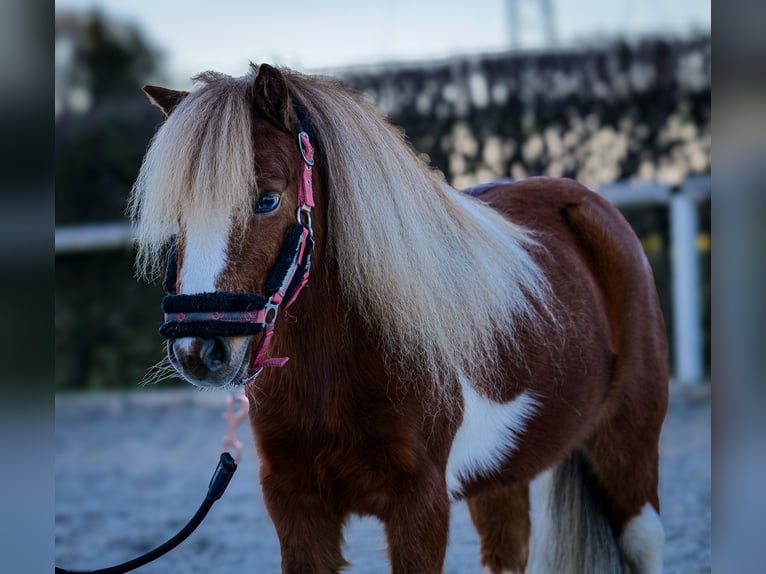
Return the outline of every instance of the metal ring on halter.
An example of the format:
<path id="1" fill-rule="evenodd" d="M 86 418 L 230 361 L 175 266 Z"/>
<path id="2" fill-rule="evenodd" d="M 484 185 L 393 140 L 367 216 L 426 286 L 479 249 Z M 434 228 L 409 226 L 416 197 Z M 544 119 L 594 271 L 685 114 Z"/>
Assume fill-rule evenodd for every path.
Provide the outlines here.
<path id="1" fill-rule="evenodd" d="M 306 136 L 307 140 L 311 140 L 308 135 L 305 131 L 300 131 L 298 134 L 298 138 L 299 148 L 301 152 L 304 161 L 307 165 L 312 166 L 314 165 L 314 158 L 309 159 L 307 156 L 306 150 L 303 143 L 302 136 Z"/>
<path id="2" fill-rule="evenodd" d="M 297 215 L 297 221 L 302 225 L 304 225 L 310 229 L 312 229 L 312 223 L 311 212 L 310 207 L 306 206 L 301 206 L 303 207 L 298 207 L 296 217 Z M 303 221 L 302 214 L 306 214 L 306 222 Z"/>
<path id="3" fill-rule="evenodd" d="M 264 308 L 263 323 L 266 326 L 273 325 L 276 320 L 278 313 L 279 308 L 279 304 L 272 303 L 270 299 L 266 304 Z M 269 316 L 273 310 L 273 314 L 270 321 Z"/>

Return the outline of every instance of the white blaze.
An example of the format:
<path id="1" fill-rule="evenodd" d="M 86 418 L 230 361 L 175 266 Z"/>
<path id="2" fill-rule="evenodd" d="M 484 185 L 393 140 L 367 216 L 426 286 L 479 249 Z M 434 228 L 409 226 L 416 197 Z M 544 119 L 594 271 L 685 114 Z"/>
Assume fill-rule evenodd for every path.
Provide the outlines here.
<path id="1" fill-rule="evenodd" d="M 213 213 L 206 216 L 199 215 L 187 218 L 185 222 L 185 247 L 180 274 L 180 294 L 196 294 L 216 291 L 216 280 L 225 267 L 230 229 L 230 220 L 227 214 Z"/>

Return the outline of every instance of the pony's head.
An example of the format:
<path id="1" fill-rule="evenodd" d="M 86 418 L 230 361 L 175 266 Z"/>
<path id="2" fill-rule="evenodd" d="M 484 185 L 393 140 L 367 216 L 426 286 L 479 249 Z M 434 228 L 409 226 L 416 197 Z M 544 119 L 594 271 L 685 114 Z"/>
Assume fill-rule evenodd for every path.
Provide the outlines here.
<path id="1" fill-rule="evenodd" d="M 173 365 L 190 381 L 203 387 L 240 383 L 266 357 L 261 341 L 269 339 L 269 311 L 275 285 L 288 286 L 284 301 L 289 301 L 306 265 L 303 249 L 311 244 L 310 220 L 302 207 L 307 193 L 301 190 L 308 166 L 298 135 L 310 123 L 317 129 L 309 140 L 318 147 L 314 188 L 317 209 L 311 212 L 317 239 L 313 270 L 323 278 L 323 294 L 299 297 L 301 311 L 323 305 L 347 308 L 346 325 L 380 351 L 387 366 L 415 381 L 427 381 L 438 394 L 461 373 L 474 379 L 493 369 L 497 345 L 514 346 L 519 326 L 538 323 L 538 311 L 547 309 L 548 285 L 531 252 L 536 243 L 527 232 L 477 200 L 453 189 L 410 148 L 401 130 L 388 123 L 363 96 L 340 86 L 337 82 L 261 65 L 240 79 L 208 72 L 197 77 L 199 88 L 190 93 L 147 87 L 147 94 L 168 116 L 149 148 L 133 191 L 131 209 L 139 245 L 138 265 L 146 276 L 159 271 L 168 244 L 174 239 L 176 263 L 165 302 L 166 321 L 162 329 Z M 297 280 L 288 277 L 298 265 Z"/>
<path id="2" fill-rule="evenodd" d="M 169 294 L 163 304 L 167 319 L 160 332 L 168 341 L 168 355 L 175 368 L 191 383 L 207 388 L 240 383 L 254 364 L 259 348 L 251 348 L 252 336 L 262 332 L 269 336 L 280 305 L 290 304 L 306 279 L 312 246 L 311 210 L 314 186 L 311 181 L 312 143 L 303 106 L 289 93 L 283 73 L 265 64 L 248 76 L 239 79 L 209 72 L 196 77 L 200 88 L 190 93 L 149 86 L 144 90 L 167 117 L 150 146 L 134 189 L 130 207 L 139 241 L 139 266 L 143 273 L 153 275 L 159 269 L 167 243 L 172 244 L 165 284 Z"/>

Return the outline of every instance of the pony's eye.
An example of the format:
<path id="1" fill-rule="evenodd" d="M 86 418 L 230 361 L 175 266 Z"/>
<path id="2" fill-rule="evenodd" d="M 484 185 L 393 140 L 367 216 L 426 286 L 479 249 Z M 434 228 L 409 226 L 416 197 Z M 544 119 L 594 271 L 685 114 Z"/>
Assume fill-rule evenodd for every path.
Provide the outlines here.
<path id="1" fill-rule="evenodd" d="M 272 212 L 279 206 L 281 199 L 280 194 L 272 193 L 261 195 L 258 200 L 254 208 L 254 212 L 257 214 Z"/>

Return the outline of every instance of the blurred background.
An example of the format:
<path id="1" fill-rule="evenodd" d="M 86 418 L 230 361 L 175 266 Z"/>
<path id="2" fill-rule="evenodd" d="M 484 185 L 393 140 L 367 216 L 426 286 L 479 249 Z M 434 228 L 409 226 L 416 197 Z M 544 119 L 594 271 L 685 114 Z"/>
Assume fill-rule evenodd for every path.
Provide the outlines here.
<path id="1" fill-rule="evenodd" d="M 621 209 L 641 239 L 654 270 L 671 344 L 671 369 L 675 380 L 690 384 L 708 380 L 710 371 L 710 228 L 711 83 L 710 1 L 593 0 L 575 3 L 557 0 L 389 1 L 350 4 L 334 0 L 318 4 L 305 0 L 284 3 L 115 0 L 58 0 L 55 15 L 55 177 L 56 192 L 55 389 L 137 388 L 147 369 L 162 359 L 163 347 L 157 333 L 162 287 L 139 283 L 133 276 L 133 251 L 125 212 L 126 200 L 151 137 L 164 118 L 139 90 L 146 82 L 189 90 L 193 74 L 210 69 L 237 76 L 246 73 L 249 61 L 283 65 L 305 72 L 331 74 L 368 95 L 405 133 L 414 146 L 457 188 L 495 179 L 545 175 L 573 177 L 609 198 Z"/>

